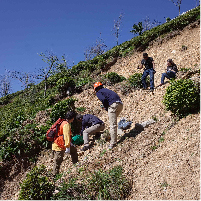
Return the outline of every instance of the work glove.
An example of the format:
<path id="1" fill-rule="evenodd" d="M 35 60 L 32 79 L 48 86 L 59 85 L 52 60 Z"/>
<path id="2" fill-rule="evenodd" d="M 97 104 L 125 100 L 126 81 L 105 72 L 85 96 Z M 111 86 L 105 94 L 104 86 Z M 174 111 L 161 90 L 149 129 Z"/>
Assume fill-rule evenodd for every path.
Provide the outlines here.
<path id="1" fill-rule="evenodd" d="M 66 149 L 65 153 L 70 153 L 70 148 L 71 147 L 67 148 Z"/>

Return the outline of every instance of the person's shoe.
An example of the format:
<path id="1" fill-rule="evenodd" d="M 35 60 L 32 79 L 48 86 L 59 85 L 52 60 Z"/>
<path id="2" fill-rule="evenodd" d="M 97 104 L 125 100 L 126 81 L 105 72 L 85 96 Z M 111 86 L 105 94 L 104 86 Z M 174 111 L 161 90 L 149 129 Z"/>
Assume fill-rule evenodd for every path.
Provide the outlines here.
<path id="1" fill-rule="evenodd" d="M 96 133 L 94 137 L 95 140 L 97 140 L 101 138 L 101 133 Z"/>
<path id="2" fill-rule="evenodd" d="M 150 92 L 153 92 L 154 90 L 155 89 L 150 89 Z"/>
<path id="3" fill-rule="evenodd" d="M 110 144 L 108 147 L 109 150 L 112 150 L 116 145 L 117 144 L 113 145 Z"/>
<path id="4" fill-rule="evenodd" d="M 142 90 L 147 90 L 147 88 L 142 88 Z"/>
<path id="5" fill-rule="evenodd" d="M 165 84 L 162 83 L 157 86 L 159 87 L 163 85 Z"/>
<path id="6" fill-rule="evenodd" d="M 89 146 L 84 146 L 81 150 L 81 151 L 85 151 L 89 149 Z"/>

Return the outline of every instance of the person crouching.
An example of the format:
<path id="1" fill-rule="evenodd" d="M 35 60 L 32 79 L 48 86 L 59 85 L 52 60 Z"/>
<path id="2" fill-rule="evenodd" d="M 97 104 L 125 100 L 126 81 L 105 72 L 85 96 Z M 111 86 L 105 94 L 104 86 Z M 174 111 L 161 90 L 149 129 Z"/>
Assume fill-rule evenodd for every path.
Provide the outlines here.
<path id="1" fill-rule="evenodd" d="M 89 114 L 82 115 L 78 114 L 76 117 L 77 120 L 81 122 L 82 122 L 82 126 L 81 135 L 83 135 L 84 145 L 84 146 L 81 150 L 81 151 L 85 151 L 89 149 L 89 135 L 95 134 L 99 132 L 104 130 L 105 129 L 105 125 L 104 122 L 97 117 L 93 115 Z"/>

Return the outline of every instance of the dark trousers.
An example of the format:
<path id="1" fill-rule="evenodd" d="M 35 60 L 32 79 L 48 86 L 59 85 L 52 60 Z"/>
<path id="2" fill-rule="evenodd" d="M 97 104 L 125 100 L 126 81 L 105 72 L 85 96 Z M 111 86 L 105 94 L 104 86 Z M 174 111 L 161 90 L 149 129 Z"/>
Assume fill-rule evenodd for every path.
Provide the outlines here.
<path id="1" fill-rule="evenodd" d="M 150 76 L 150 89 L 154 89 L 154 70 L 152 69 L 145 69 L 142 76 L 142 80 L 143 88 L 147 89 L 145 88 L 147 88 L 146 82 L 146 78 L 149 74 Z"/>
<path id="2" fill-rule="evenodd" d="M 54 159 L 53 171 L 53 175 L 55 175 L 59 173 L 60 166 L 63 161 L 63 157 L 64 157 L 65 150 L 61 150 L 63 151 L 53 151 Z M 73 164 L 77 163 L 78 161 L 78 156 L 76 147 L 72 146 L 70 146 L 70 153 L 72 160 Z"/>
<path id="3" fill-rule="evenodd" d="M 171 71 L 167 71 L 167 72 L 162 74 L 161 80 L 161 84 L 164 84 L 165 77 L 166 78 L 168 79 L 175 78 L 176 74 L 175 73 Z"/>

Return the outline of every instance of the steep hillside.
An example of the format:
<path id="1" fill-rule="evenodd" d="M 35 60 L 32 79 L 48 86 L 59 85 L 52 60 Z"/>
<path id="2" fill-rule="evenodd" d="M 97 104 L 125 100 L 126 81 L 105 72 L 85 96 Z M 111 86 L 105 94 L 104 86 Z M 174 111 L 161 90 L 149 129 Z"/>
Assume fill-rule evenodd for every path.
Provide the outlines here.
<path id="1" fill-rule="evenodd" d="M 73 166 L 69 156 L 66 155 L 61 167 L 60 171 L 66 174 L 63 179 L 67 180 L 72 176 L 80 175 L 79 169 L 81 168 L 92 170 L 101 168 L 106 170 L 117 165 L 122 165 L 126 175 L 133 183 L 130 196 L 126 199 L 133 200 L 138 200 L 142 199 L 147 200 L 162 199 L 166 200 L 189 199 L 197 200 L 200 199 L 200 133 L 199 114 L 192 114 L 178 121 L 173 118 L 170 112 L 165 111 L 165 108 L 162 102 L 168 83 L 163 86 L 156 88 L 153 94 L 148 91 L 136 90 L 126 95 L 121 94 L 121 84 L 117 84 L 113 86 L 106 86 L 119 94 L 124 104 L 124 108 L 118 120 L 122 117 L 126 117 L 133 122 L 131 129 L 127 130 L 125 134 L 118 136 L 119 144 L 111 151 L 107 150 L 109 142 L 102 144 L 100 140 L 95 142 L 93 147 L 85 152 L 79 152 L 79 165 Z M 199 69 L 200 63 L 200 29 L 199 20 L 187 27 L 182 31 L 178 31 L 170 34 L 163 38 L 159 38 L 150 45 L 146 51 L 150 56 L 154 58 L 156 64 L 155 87 L 160 83 L 161 73 L 163 73 L 166 67 L 166 60 L 172 58 L 179 68 L 191 68 L 193 71 Z M 106 129 L 109 129 L 107 112 L 100 108 L 101 103 L 97 98 L 92 89 L 88 89 L 79 94 L 73 96 L 79 100 L 75 103 L 76 107 L 86 107 L 85 113 L 94 114 L 101 118 L 106 124 Z M 142 52 L 135 52 L 126 57 L 118 59 L 116 63 L 111 68 L 108 72 L 115 72 L 128 78 L 131 75 L 137 72 L 141 72 L 144 70 L 137 70 L 137 66 L 142 58 Z M 0 199 L 17 199 L 20 187 L 18 183 L 24 179 L 27 172 L 23 172 L 6 181 Z M 52 168 L 52 161 L 51 150 L 43 152 L 37 163 L 46 165 L 48 170 Z M 144 131 L 140 131 L 135 128 L 135 123 L 140 123 L 148 120 L 153 118 L 156 122 L 148 127 Z M 199 79 L 199 74 L 194 75 Z M 81 149 L 78 145 L 77 150 Z M 13 172 L 16 170 L 13 166 Z"/>

